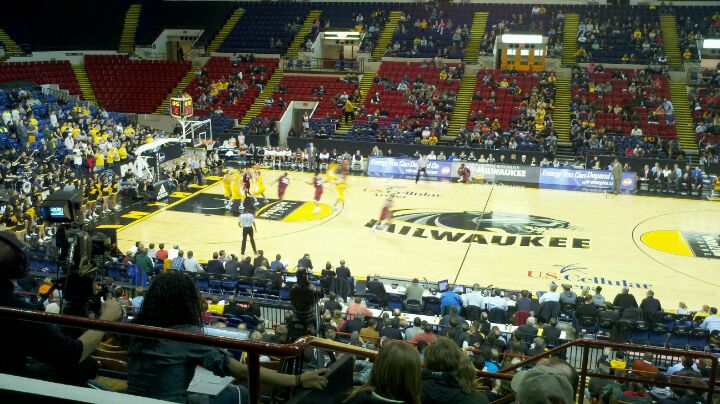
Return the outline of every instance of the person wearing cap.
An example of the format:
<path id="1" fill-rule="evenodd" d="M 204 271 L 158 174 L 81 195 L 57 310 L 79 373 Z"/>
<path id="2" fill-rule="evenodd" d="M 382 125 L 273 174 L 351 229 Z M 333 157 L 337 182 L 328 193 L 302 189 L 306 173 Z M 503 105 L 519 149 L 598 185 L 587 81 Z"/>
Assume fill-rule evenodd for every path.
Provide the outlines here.
<path id="1" fill-rule="evenodd" d="M 573 387 L 564 374 L 559 370 L 553 367 L 543 365 L 539 365 L 530 370 L 518 372 L 512 377 L 511 386 L 516 395 L 516 403 L 523 404 L 538 404 L 553 403 L 574 404 L 574 398 Z"/>

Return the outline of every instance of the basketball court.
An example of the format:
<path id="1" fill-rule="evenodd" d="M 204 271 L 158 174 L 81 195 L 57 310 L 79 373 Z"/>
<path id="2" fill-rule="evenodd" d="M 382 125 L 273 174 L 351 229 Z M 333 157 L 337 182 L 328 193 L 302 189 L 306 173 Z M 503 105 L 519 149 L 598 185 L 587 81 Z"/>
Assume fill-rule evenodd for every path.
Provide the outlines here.
<path id="1" fill-rule="evenodd" d="M 431 283 L 445 279 L 468 285 L 475 283 L 513 289 L 546 290 L 550 282 L 573 284 L 574 288 L 603 286 L 603 294 L 610 300 L 624 286 L 628 286 L 639 300 L 651 288 L 667 309 L 675 309 L 679 301 L 687 303 L 690 309 L 698 309 L 704 304 L 716 305 L 720 294 L 720 252 L 718 236 L 720 232 L 720 203 L 707 201 L 537 189 L 485 184 L 466 184 L 393 178 L 349 176 L 344 206 L 332 210 L 336 195 L 332 184 L 326 184 L 320 212 L 314 213 L 312 173 L 289 172 L 290 183 L 283 202 L 277 201 L 277 184 L 272 183 L 283 172 L 263 169 L 269 202 L 258 208 L 256 241 L 270 261 L 279 253 L 293 266 L 304 253 L 310 253 L 316 271 L 320 271 L 328 260 L 335 266 L 344 258 L 355 277 L 377 273 L 387 277 L 427 279 Z M 214 182 L 167 205 L 156 203 L 152 213 L 135 212 L 135 221 L 118 228 L 118 244 L 123 251 L 137 240 L 171 245 L 177 242 L 184 251 L 192 250 L 198 259 L 208 260 L 214 251 L 223 250 L 240 255 L 241 235 L 237 217 L 225 212 L 222 182 L 219 177 L 208 177 Z M 394 222 L 385 229 L 372 229 L 385 199 L 394 196 Z"/>

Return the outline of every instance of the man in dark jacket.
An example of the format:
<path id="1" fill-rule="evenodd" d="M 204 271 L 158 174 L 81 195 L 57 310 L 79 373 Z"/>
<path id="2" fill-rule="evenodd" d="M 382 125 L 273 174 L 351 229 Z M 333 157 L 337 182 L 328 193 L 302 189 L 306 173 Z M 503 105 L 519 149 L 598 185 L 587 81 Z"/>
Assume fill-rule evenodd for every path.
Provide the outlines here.
<path id="1" fill-rule="evenodd" d="M 351 273 L 349 269 L 346 265 L 345 260 L 340 259 L 340 266 L 336 268 L 336 276 L 343 278 L 348 279 L 351 277 Z"/>
<path id="2" fill-rule="evenodd" d="M 580 319 L 582 317 L 588 317 L 592 318 L 597 319 L 599 312 L 597 308 L 593 303 L 593 297 L 589 294 L 585 296 L 584 304 L 579 305 L 575 310 L 575 314 L 576 318 Z"/>
<path id="3" fill-rule="evenodd" d="M 252 265 L 251 258 L 248 256 L 239 264 L 238 269 L 238 275 L 245 277 L 253 277 L 254 273 L 254 266 Z"/>
<path id="4" fill-rule="evenodd" d="M 387 295 L 384 284 L 379 281 L 379 275 L 375 275 L 373 280 L 367 282 L 366 288 L 366 292 L 375 295 L 381 304 L 385 305 L 387 301 Z"/>
<path id="5" fill-rule="evenodd" d="M 396 318 L 390 320 L 388 319 L 384 320 L 384 326 L 379 332 L 380 337 L 386 337 L 390 339 L 399 340 L 404 340 L 404 337 L 402 333 L 399 329 L 399 320 Z"/>
<path id="6" fill-rule="evenodd" d="M 306 253 L 302 258 L 298 260 L 298 262 L 297 267 L 300 268 L 313 269 L 312 260 L 311 262 L 310 255 Z"/>
<path id="7" fill-rule="evenodd" d="M 557 344 L 557 343 L 560 338 L 562 331 L 557 327 L 558 323 L 557 318 L 551 318 L 548 324 L 543 327 L 543 331 L 542 336 L 544 337 L 547 344 L 553 345 Z"/>
<path id="8" fill-rule="evenodd" d="M 206 272 L 209 274 L 213 274 L 217 275 L 225 273 L 225 270 L 222 262 L 218 258 L 219 256 L 217 252 L 213 252 L 213 259 L 209 260 L 206 266 Z"/>
<path id="9" fill-rule="evenodd" d="M 257 256 L 254 258 L 253 263 L 254 267 L 256 268 L 260 267 L 265 259 L 263 250 L 258 250 Z"/>
<path id="10" fill-rule="evenodd" d="M 364 326 L 364 318 L 362 314 L 358 313 L 351 319 L 346 321 L 341 327 L 340 332 L 351 334 L 356 331 L 360 331 Z"/>
<path id="11" fill-rule="evenodd" d="M 525 336 L 533 337 L 538 335 L 538 329 L 536 326 L 536 320 L 534 317 L 530 317 L 526 320 L 526 324 L 518 327 L 516 333 L 522 337 L 527 337 Z"/>
<path id="12" fill-rule="evenodd" d="M 654 292 L 651 290 L 649 290 L 646 295 L 646 298 L 640 303 L 640 308 L 644 313 L 653 314 L 661 311 L 661 304 L 659 300 L 654 297 Z"/>
<path id="13" fill-rule="evenodd" d="M 328 296 L 328 300 L 324 302 L 324 304 L 325 308 L 331 312 L 335 310 L 342 310 L 342 307 L 337 301 L 336 293 L 334 291 L 330 291 Z"/>
<path id="14" fill-rule="evenodd" d="M 637 308 L 638 306 L 635 296 L 629 293 L 629 288 L 624 287 L 621 293 L 616 296 L 613 302 L 613 306 L 618 306 L 624 309 L 629 307 L 633 307 Z"/>
<path id="15" fill-rule="evenodd" d="M 225 263 L 225 274 L 227 275 L 234 276 L 238 274 L 239 263 L 237 258 L 235 255 L 231 255 L 231 259 Z"/>

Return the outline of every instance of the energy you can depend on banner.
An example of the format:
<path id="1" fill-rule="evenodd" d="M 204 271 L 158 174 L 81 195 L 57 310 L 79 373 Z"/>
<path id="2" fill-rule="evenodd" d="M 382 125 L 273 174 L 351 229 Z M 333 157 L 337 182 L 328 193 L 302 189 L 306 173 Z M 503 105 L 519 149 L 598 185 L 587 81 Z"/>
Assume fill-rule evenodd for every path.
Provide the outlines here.
<path id="1" fill-rule="evenodd" d="M 472 176 L 477 178 L 481 177 L 486 181 L 513 184 L 552 189 L 579 190 L 612 190 L 612 172 L 607 170 L 592 170 L 557 168 L 543 168 L 539 167 L 507 164 L 494 164 L 458 161 L 429 161 L 427 168 L 428 177 L 451 179 L 459 179 L 457 172 L 461 164 L 465 164 L 470 170 Z M 417 172 L 417 165 L 416 160 L 407 158 L 371 157 L 368 166 L 368 175 L 391 176 L 395 175 L 414 176 Z M 620 190 L 633 192 L 636 187 L 636 173 L 632 172 L 622 174 Z"/>
<path id="2" fill-rule="evenodd" d="M 417 161 L 413 159 L 405 158 L 370 157 L 367 168 L 368 174 L 372 175 L 387 176 L 394 176 L 398 175 L 407 176 L 415 176 L 417 172 Z M 453 166 L 452 162 L 446 161 L 438 161 L 434 160 L 428 162 L 426 169 L 428 177 L 443 178 L 450 179 L 453 175 Z"/>

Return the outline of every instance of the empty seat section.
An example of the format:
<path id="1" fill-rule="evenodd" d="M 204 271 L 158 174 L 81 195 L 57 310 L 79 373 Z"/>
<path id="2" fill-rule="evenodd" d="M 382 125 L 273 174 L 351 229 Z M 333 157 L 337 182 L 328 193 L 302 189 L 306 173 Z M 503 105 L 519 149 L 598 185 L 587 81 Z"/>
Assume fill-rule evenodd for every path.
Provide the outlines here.
<path id="1" fill-rule="evenodd" d="M 237 3 L 229 1 L 154 1 L 143 3 L 139 19 L 136 35 L 136 43 L 140 45 L 151 45 L 165 29 L 202 29 L 203 33 L 195 45 L 200 46 L 206 46 L 214 37 L 237 6 Z"/>
<path id="2" fill-rule="evenodd" d="M 124 112 L 147 113 L 153 113 L 191 67 L 191 62 L 130 60 L 126 55 L 85 55 L 85 63 L 87 72 L 97 99 L 101 106 L 109 110 Z"/>
<path id="3" fill-rule="evenodd" d="M 38 61 L 36 62 L 8 62 L 0 64 L 0 82 L 28 80 L 40 84 L 56 84 L 62 89 L 68 90 L 71 95 L 81 95 L 77 80 L 71 65 L 69 61 Z"/>
<path id="4" fill-rule="evenodd" d="M 246 12 L 234 27 L 220 47 L 218 52 L 243 52 L 266 53 L 283 53 L 292 41 L 296 33 L 292 28 L 292 23 L 296 24 L 295 29 L 301 27 L 311 7 L 310 5 L 290 3 L 275 3 L 271 5 L 257 3 L 247 5 Z M 279 39 L 283 45 L 279 47 L 274 45 Z M 272 38 L 274 43 L 270 44 Z"/>

